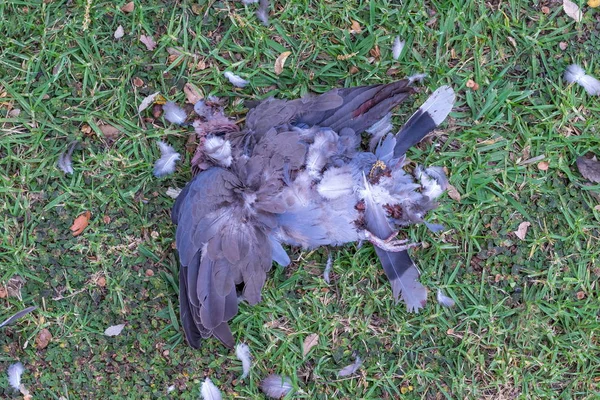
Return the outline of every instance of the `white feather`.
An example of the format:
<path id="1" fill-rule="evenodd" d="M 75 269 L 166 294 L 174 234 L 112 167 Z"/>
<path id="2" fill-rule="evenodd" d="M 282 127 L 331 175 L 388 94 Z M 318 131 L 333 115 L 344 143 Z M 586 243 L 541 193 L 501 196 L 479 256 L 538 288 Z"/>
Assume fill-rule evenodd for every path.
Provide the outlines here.
<path id="1" fill-rule="evenodd" d="M 289 377 L 283 377 L 276 374 L 272 374 L 267 377 L 262 381 L 260 385 L 260 389 L 269 397 L 275 399 L 280 399 L 287 395 L 293 388 L 292 382 Z"/>
<path id="2" fill-rule="evenodd" d="M 328 254 L 328 258 L 326 264 L 323 274 L 324 281 L 328 284 L 330 284 L 330 274 L 332 269 L 333 263 L 332 257 L 331 254 Z"/>
<path id="3" fill-rule="evenodd" d="M 229 167 L 232 162 L 231 144 L 229 141 L 217 136 L 212 136 L 207 138 L 204 145 L 204 153 L 224 167 Z"/>
<path id="4" fill-rule="evenodd" d="M 322 179 L 318 185 L 317 188 L 318 193 L 323 197 L 329 200 L 337 199 L 342 196 L 347 196 L 352 194 L 354 185 L 353 177 L 349 167 L 335 168 L 336 167 L 327 169 L 325 172 Z"/>
<path id="5" fill-rule="evenodd" d="M 407 77 L 410 83 L 411 84 L 417 81 L 419 82 L 423 82 L 423 81 L 427 76 L 427 74 L 425 73 L 419 73 Z"/>
<path id="6" fill-rule="evenodd" d="M 434 122 L 437 125 L 441 124 L 446 118 L 452 109 L 455 101 L 455 94 L 452 88 L 448 85 L 444 85 L 434 91 L 426 101 L 418 110 L 422 112 L 427 112 Z"/>
<path id="7" fill-rule="evenodd" d="M 156 162 L 154 166 L 154 175 L 158 177 L 166 175 L 171 174 L 175 171 L 176 161 L 180 160 L 180 154 L 175 151 L 173 147 L 162 141 L 157 141 L 157 145 L 160 147 L 161 157 Z"/>
<path id="8" fill-rule="evenodd" d="M 246 80 L 245 80 L 239 76 L 234 74 L 229 71 L 225 71 L 224 75 L 230 82 L 234 86 L 243 88 L 244 87 L 250 82 Z"/>
<path id="9" fill-rule="evenodd" d="M 445 307 L 452 307 L 455 305 L 455 301 L 451 298 L 447 296 L 443 293 L 441 289 L 438 289 L 437 294 L 437 300 L 439 304 Z"/>
<path id="10" fill-rule="evenodd" d="M 330 155 L 329 147 L 336 142 L 337 136 L 333 131 L 325 130 L 327 131 L 319 131 L 314 138 L 314 142 L 310 145 L 306 161 L 306 169 L 313 178 L 317 179 L 321 176 L 321 171 L 326 164 Z"/>
<path id="11" fill-rule="evenodd" d="M 420 166 L 418 166 L 415 171 L 415 177 L 420 181 L 422 188 L 422 194 L 430 199 L 435 199 L 439 197 L 443 193 L 445 189 L 438 183 L 438 181 L 428 175 L 426 171 Z"/>
<path id="12" fill-rule="evenodd" d="M 235 349 L 236 353 L 236 357 L 242 362 L 242 369 L 243 373 L 240 379 L 243 379 L 247 377 L 250 371 L 251 365 L 251 357 L 250 350 L 248 345 L 243 343 L 239 343 Z"/>
<path id="13" fill-rule="evenodd" d="M 19 391 L 21 383 L 21 377 L 24 371 L 24 365 L 20 362 L 16 363 L 9 366 L 7 371 L 9 384 L 14 390 Z"/>
<path id="14" fill-rule="evenodd" d="M 222 400 L 222 396 L 220 391 L 212 382 L 209 377 L 202 383 L 201 390 L 201 395 L 203 400 Z"/>
<path id="15" fill-rule="evenodd" d="M 165 112 L 164 116 L 166 120 L 174 124 L 180 125 L 184 123 L 187 118 L 186 112 L 175 103 L 170 101 L 163 104 L 163 111 Z"/>
<path id="16" fill-rule="evenodd" d="M 398 60 L 401 54 L 405 44 L 405 41 L 401 41 L 399 36 L 396 36 L 392 49 L 392 52 L 394 60 Z"/>
<path id="17" fill-rule="evenodd" d="M 242 0 L 242 3 L 246 5 L 252 4 L 255 3 L 256 3 L 260 0 Z"/>
<path id="18" fill-rule="evenodd" d="M 564 75 L 564 79 L 569 83 L 577 83 L 583 87 L 589 95 L 600 95 L 600 81 L 594 77 L 586 74 L 582 67 L 576 64 L 573 64 L 568 67 Z"/>

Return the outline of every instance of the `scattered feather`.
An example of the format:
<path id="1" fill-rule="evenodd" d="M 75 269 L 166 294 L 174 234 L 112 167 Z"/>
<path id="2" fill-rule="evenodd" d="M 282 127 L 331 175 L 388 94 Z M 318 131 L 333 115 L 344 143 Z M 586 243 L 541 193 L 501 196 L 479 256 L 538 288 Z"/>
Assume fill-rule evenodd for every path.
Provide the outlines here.
<path id="1" fill-rule="evenodd" d="M 427 74 L 425 73 L 417 73 L 419 74 L 415 74 L 408 77 L 407 78 L 410 82 L 410 84 L 417 82 L 421 83 L 427 76 Z"/>
<path id="2" fill-rule="evenodd" d="M 202 383 L 201 390 L 201 395 L 203 400 L 221 400 L 222 396 L 220 391 L 212 382 L 209 377 Z"/>
<path id="3" fill-rule="evenodd" d="M 114 38 L 118 40 L 119 39 L 121 39 L 124 35 L 124 29 L 120 24 L 115 31 L 114 34 Z"/>
<path id="4" fill-rule="evenodd" d="M 114 336 L 118 336 L 122 331 L 125 326 L 125 324 L 120 324 L 118 325 L 114 325 L 109 327 L 104 331 L 104 335 L 111 337 Z"/>
<path id="5" fill-rule="evenodd" d="M 240 77 L 241 76 L 236 75 L 229 71 L 225 71 L 224 75 L 230 82 L 234 86 L 242 88 L 246 86 L 249 82 Z"/>
<path id="6" fill-rule="evenodd" d="M 61 170 L 66 174 L 73 174 L 74 170 L 73 170 L 71 157 L 74 150 L 78 143 L 78 141 L 73 141 L 69 146 L 67 150 L 60 155 L 58 160 L 57 167 Z"/>
<path id="7" fill-rule="evenodd" d="M 288 377 L 283 377 L 279 375 L 275 374 L 271 374 L 263 380 L 260 384 L 260 388 L 262 392 L 269 397 L 275 399 L 280 399 L 282 398 L 292 391 L 293 387 L 291 379 Z"/>
<path id="8" fill-rule="evenodd" d="M 600 163 L 595 156 L 590 159 L 585 157 L 581 157 L 577 158 L 576 163 L 578 169 L 582 176 L 592 182 L 596 183 L 600 183 Z"/>
<path id="9" fill-rule="evenodd" d="M 174 391 L 175 389 L 175 385 L 170 385 L 167 389 L 167 393 L 170 393 Z"/>
<path id="10" fill-rule="evenodd" d="M 248 375 L 250 371 L 251 365 L 251 357 L 250 350 L 248 345 L 243 343 L 239 343 L 235 349 L 236 353 L 236 357 L 242 362 L 242 369 L 243 373 L 240 379 L 245 379 Z"/>
<path id="11" fill-rule="evenodd" d="M 259 0 L 242 0 L 242 3 L 246 5 L 252 4 L 254 3 L 258 3 Z"/>
<path id="12" fill-rule="evenodd" d="M 140 113 L 153 104 L 156 98 L 159 94 L 159 92 L 156 92 L 144 98 L 140 104 L 138 108 L 138 113 Z"/>
<path id="13" fill-rule="evenodd" d="M 338 376 L 341 377 L 345 377 L 349 376 L 353 374 L 361 367 L 362 363 L 362 359 L 358 356 L 356 356 L 354 363 L 351 364 L 343 368 L 338 372 Z"/>
<path id="14" fill-rule="evenodd" d="M 200 100 L 194 104 L 194 112 L 199 116 L 207 118 L 211 115 L 212 115 L 212 111 L 210 106 L 208 106 L 204 100 Z"/>
<path id="15" fill-rule="evenodd" d="M 157 160 L 154 166 L 154 176 L 159 177 L 171 174 L 175 171 L 176 163 L 181 158 L 180 154 L 175 151 L 173 147 L 162 141 L 157 141 L 157 145 L 160 147 L 161 156 L 159 160 Z"/>
<path id="16" fill-rule="evenodd" d="M 171 198 L 176 199 L 179 195 L 181 193 L 182 189 L 178 188 L 173 188 L 169 187 L 166 192 L 166 195 Z"/>
<path id="17" fill-rule="evenodd" d="M 329 254 L 328 257 L 325 268 L 323 273 L 323 277 L 324 281 L 328 284 L 330 284 L 330 275 L 332 267 L 332 263 L 333 263 L 331 254 Z"/>
<path id="18" fill-rule="evenodd" d="M 163 106 L 164 115 L 165 119 L 171 123 L 179 125 L 183 124 L 187 118 L 186 112 L 175 103 L 171 101 L 167 101 Z"/>
<path id="19" fill-rule="evenodd" d="M 405 41 L 401 41 L 399 36 L 396 36 L 392 49 L 393 58 L 394 60 L 398 60 L 400 56 L 405 45 Z"/>
<path id="20" fill-rule="evenodd" d="M 566 14 L 577 22 L 581 21 L 583 16 L 582 12 L 577 4 L 569 0 L 563 0 L 563 8 Z"/>
<path id="21" fill-rule="evenodd" d="M 269 24 L 269 0 L 260 0 L 259 5 L 256 12 L 256 15 L 259 20 L 264 26 L 268 26 Z"/>
<path id="22" fill-rule="evenodd" d="M 526 221 L 519 224 L 517 231 L 514 232 L 517 237 L 521 240 L 524 240 L 528 230 L 529 226 L 531 226 L 531 223 Z"/>
<path id="23" fill-rule="evenodd" d="M 441 289 L 438 289 L 437 294 L 437 300 L 439 304 L 445 307 L 454 307 L 455 305 L 455 301 L 451 298 L 447 296 L 443 293 Z"/>
<path id="24" fill-rule="evenodd" d="M 7 326 L 13 323 L 20 318 L 37 309 L 37 306 L 26 307 L 25 309 L 14 314 L 5 320 L 1 323 L 0 324 L 0 328 Z"/>
<path id="25" fill-rule="evenodd" d="M 582 86 L 586 90 L 588 94 L 593 95 L 600 95 L 600 81 L 594 77 L 586 74 L 582 67 L 576 64 L 571 64 L 567 69 L 564 75 L 564 79 L 569 83 L 577 83 Z"/>
<path id="26" fill-rule="evenodd" d="M 21 377 L 24 371 L 24 365 L 20 362 L 15 363 L 9 366 L 7 371 L 9 384 L 14 390 L 19 391 L 21 384 Z"/>

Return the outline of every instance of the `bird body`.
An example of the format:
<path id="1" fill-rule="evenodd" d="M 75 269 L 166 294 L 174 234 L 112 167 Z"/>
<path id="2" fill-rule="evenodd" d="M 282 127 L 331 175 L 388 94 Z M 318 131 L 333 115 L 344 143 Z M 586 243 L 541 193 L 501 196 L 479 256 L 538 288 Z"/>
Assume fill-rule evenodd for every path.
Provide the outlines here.
<path id="1" fill-rule="evenodd" d="M 234 339 L 227 323 L 238 311 L 238 289 L 249 305 L 261 301 L 261 290 L 273 261 L 285 266 L 291 262 L 282 244 L 310 249 L 328 245 L 336 246 L 361 240 L 373 242 L 397 300 L 401 296 L 411 311 L 418 311 L 425 302 L 427 291 L 418 281 L 419 273 L 405 250 L 414 245 L 389 240 L 399 226 L 422 222 L 426 212 L 436 206 L 435 198 L 443 192 L 447 181 L 440 168 L 418 168 L 414 177 L 403 170 L 404 152 L 442 122 L 451 110 L 454 100 L 453 90 L 446 86 L 437 90 L 398 135 L 390 135 L 389 111 L 413 92 L 409 79 L 388 84 L 334 90 L 318 96 L 288 101 L 268 98 L 249 111 L 244 129 L 240 130 L 220 114 L 216 118 L 223 126 L 208 120 L 194 125 L 201 139 L 195 159 L 198 173 L 180 194 L 173 209 L 172 218 L 177 225 L 176 239 L 180 260 L 180 303 L 182 323 L 190 346 L 199 347 L 201 339 L 214 335 L 229 347 L 233 347 Z M 381 138 L 369 151 L 361 149 L 361 134 L 366 131 Z"/>

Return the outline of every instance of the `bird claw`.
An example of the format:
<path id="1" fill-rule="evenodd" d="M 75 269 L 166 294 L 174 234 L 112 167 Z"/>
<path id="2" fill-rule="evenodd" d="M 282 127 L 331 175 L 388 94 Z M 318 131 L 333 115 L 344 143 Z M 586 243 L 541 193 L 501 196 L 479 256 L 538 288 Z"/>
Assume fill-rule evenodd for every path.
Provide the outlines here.
<path id="1" fill-rule="evenodd" d="M 396 239 L 398 232 L 396 231 L 386 239 L 382 239 L 376 236 L 367 230 L 365 230 L 365 239 L 367 240 L 375 246 L 385 251 L 392 252 L 401 252 L 420 245 L 420 243 L 408 243 L 409 239 Z"/>

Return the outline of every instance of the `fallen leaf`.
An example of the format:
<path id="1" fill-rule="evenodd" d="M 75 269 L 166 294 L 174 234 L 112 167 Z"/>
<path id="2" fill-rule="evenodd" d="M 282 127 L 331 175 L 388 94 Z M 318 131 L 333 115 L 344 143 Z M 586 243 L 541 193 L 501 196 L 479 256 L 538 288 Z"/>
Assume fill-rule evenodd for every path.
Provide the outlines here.
<path id="1" fill-rule="evenodd" d="M 125 13 L 131 13 L 134 9 L 135 5 L 133 1 L 130 2 L 121 7 L 121 11 L 122 11 Z"/>
<path id="2" fill-rule="evenodd" d="M 106 124 L 104 125 L 100 125 L 99 128 L 100 130 L 103 134 L 106 139 L 113 140 L 117 138 L 120 132 L 119 129 L 111 125 Z"/>
<path id="3" fill-rule="evenodd" d="M 579 157 L 576 162 L 578 169 L 582 176 L 592 182 L 596 183 L 600 183 L 600 163 L 595 157 L 591 159 L 584 157 Z"/>
<path id="4" fill-rule="evenodd" d="M 349 69 L 349 74 L 353 75 L 359 72 L 359 71 L 358 67 L 357 67 L 353 65 Z"/>
<path id="5" fill-rule="evenodd" d="M 95 282 L 97 286 L 104 288 L 106 285 L 106 278 L 103 276 L 99 277 Z"/>
<path id="6" fill-rule="evenodd" d="M 153 104 L 156 98 L 159 94 L 159 92 L 156 92 L 144 98 L 138 107 L 138 113 L 140 113 Z"/>
<path id="7" fill-rule="evenodd" d="M 35 342 L 36 348 L 39 350 L 46 348 L 52 339 L 52 335 L 48 329 L 45 328 L 40 331 L 36 337 Z"/>
<path id="8" fill-rule="evenodd" d="M 563 51 L 567 49 L 568 47 L 568 46 L 567 42 L 559 42 L 559 46 L 560 50 L 564 50 Z"/>
<path id="9" fill-rule="evenodd" d="M 517 237 L 522 240 L 524 240 L 527 233 L 528 229 L 531 225 L 531 223 L 526 221 L 519 224 L 517 231 L 514 232 Z"/>
<path id="10" fill-rule="evenodd" d="M 541 9 L 542 13 L 547 15 L 548 14 L 550 13 L 550 8 L 546 6 L 542 6 Z"/>
<path id="11" fill-rule="evenodd" d="M 349 30 L 351 34 L 360 34 L 362 31 L 362 29 L 360 25 L 357 21 L 353 20 L 352 21 L 351 26 L 350 30 Z"/>
<path id="12" fill-rule="evenodd" d="M 580 300 L 584 299 L 586 296 L 585 292 L 583 291 L 578 291 L 576 294 L 577 299 Z"/>
<path id="13" fill-rule="evenodd" d="M 188 103 L 194 105 L 199 101 L 203 99 L 204 97 L 201 91 L 194 85 L 188 82 L 189 83 L 186 83 L 183 89 L 185 95 Z"/>
<path id="14" fill-rule="evenodd" d="M 133 84 L 134 86 L 139 88 L 143 86 L 144 86 L 144 82 L 141 78 L 137 77 L 134 77 L 133 80 Z"/>
<path id="15" fill-rule="evenodd" d="M 122 26 L 120 24 L 115 31 L 114 34 L 114 38 L 118 40 L 119 39 L 121 39 L 124 35 L 124 30 Z"/>
<path id="16" fill-rule="evenodd" d="M 69 229 L 73 232 L 72 233 L 73 236 L 77 236 L 81 234 L 85 229 L 88 225 L 91 217 L 91 213 L 90 211 L 86 211 L 86 212 L 80 215 L 75 219 L 73 224 L 71 228 Z"/>
<path id="17" fill-rule="evenodd" d="M 80 130 L 84 135 L 90 135 L 92 132 L 92 128 L 87 124 L 83 124 Z"/>
<path id="18" fill-rule="evenodd" d="M 470 88 L 475 91 L 479 89 L 479 84 L 474 81 L 475 80 L 469 79 L 466 84 L 466 87 L 469 88 Z"/>
<path id="19" fill-rule="evenodd" d="M 542 161 L 537 164 L 538 169 L 542 171 L 547 171 L 549 168 L 549 163 L 546 161 Z"/>
<path id="20" fill-rule="evenodd" d="M 0 286 L 0 299 L 3 299 L 8 297 L 8 293 L 5 287 L 4 286 Z"/>
<path id="21" fill-rule="evenodd" d="M 517 48 L 517 45 L 515 39 L 512 37 L 508 36 L 507 39 L 511 45 L 515 48 Z"/>
<path id="22" fill-rule="evenodd" d="M 303 356 L 306 356 L 312 348 L 318 344 L 319 336 L 318 334 L 314 333 L 309 335 L 305 338 L 305 339 L 303 343 Z"/>
<path id="23" fill-rule="evenodd" d="M 157 119 L 162 115 L 163 109 L 162 105 L 158 104 L 154 104 L 152 108 L 152 114 L 155 119 Z M 193 136 L 192 134 L 191 136 Z"/>
<path id="24" fill-rule="evenodd" d="M 588 6 L 592 8 L 596 8 L 600 6 L 600 0 L 589 0 L 587 3 Z"/>
<path id="25" fill-rule="evenodd" d="M 563 0 L 563 8 L 566 14 L 570 17 L 577 22 L 581 22 L 583 15 L 578 5 L 570 0 Z"/>
<path id="26" fill-rule="evenodd" d="M 369 52 L 369 54 L 373 57 L 377 59 L 379 59 L 381 55 L 379 46 L 377 45 L 374 46 Z"/>
<path id="27" fill-rule="evenodd" d="M 447 192 L 450 198 L 458 202 L 462 201 L 461 200 L 461 195 L 453 185 L 448 184 L 447 187 Z"/>
<path id="28" fill-rule="evenodd" d="M 276 75 L 280 75 L 283 71 L 284 66 L 287 59 L 291 54 L 291 51 L 286 51 L 282 53 L 277 57 L 277 58 L 274 65 L 274 71 Z"/>
<path id="29" fill-rule="evenodd" d="M 139 37 L 140 42 L 144 44 L 146 47 L 148 51 L 152 51 L 156 48 L 156 44 L 152 36 L 144 35 L 140 35 L 140 39 Z"/>
<path id="30" fill-rule="evenodd" d="M 116 336 L 118 336 L 122 331 L 125 326 L 125 324 L 118 324 L 120 325 L 116 325 L 108 327 L 104 332 L 104 335 L 111 337 Z"/>

